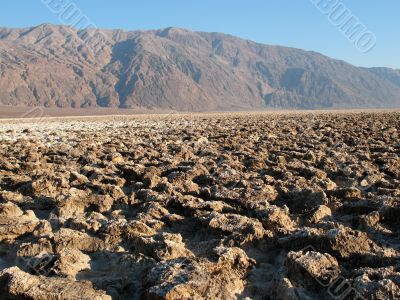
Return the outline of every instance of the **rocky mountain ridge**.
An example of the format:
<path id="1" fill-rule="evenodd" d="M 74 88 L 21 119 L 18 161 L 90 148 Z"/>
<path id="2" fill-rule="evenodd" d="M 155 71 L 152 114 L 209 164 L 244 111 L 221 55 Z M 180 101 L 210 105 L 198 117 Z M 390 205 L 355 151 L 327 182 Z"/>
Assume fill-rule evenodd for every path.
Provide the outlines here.
<path id="1" fill-rule="evenodd" d="M 105 107 L 167 109 L 184 111 L 239 110 L 271 108 L 311 109 L 322 108 L 400 107 L 400 71 L 386 68 L 362 68 L 312 52 L 286 47 L 264 45 L 219 33 L 193 32 L 185 29 L 173 28 L 145 31 L 100 30 L 80 31 L 70 27 L 44 24 L 35 27 L 20 29 L 0 28 L 0 103 L 4 105 L 59 107 Z"/>

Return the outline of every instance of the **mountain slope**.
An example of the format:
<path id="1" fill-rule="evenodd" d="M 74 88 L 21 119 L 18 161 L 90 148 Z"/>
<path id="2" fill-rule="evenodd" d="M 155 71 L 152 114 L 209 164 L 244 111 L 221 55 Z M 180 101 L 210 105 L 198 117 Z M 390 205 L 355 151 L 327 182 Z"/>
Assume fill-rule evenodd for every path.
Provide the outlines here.
<path id="1" fill-rule="evenodd" d="M 387 80 L 400 87 L 400 70 L 398 70 L 387 68 L 369 68 L 368 70 L 382 78 Z"/>
<path id="2" fill-rule="evenodd" d="M 399 71 L 382 68 L 370 69 L 358 68 L 347 63 L 329 58 L 320 54 L 286 47 L 264 45 L 223 34 L 195 32 L 176 28 L 148 31 L 135 31 L 107 30 L 80 32 L 70 27 L 45 24 L 33 28 L 19 29 L 0 28 L 0 100 L 2 104 L 9 105 L 60 107 L 111 107 L 134 108 L 138 107 L 172 109 L 185 111 L 259 109 L 267 107 L 288 108 L 382 107 L 400 106 Z"/>

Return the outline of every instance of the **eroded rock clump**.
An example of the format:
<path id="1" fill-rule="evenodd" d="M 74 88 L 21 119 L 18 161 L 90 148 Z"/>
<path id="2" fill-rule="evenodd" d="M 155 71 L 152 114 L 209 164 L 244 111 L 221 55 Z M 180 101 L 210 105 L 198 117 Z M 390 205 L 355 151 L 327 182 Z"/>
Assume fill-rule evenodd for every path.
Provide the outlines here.
<path id="1" fill-rule="evenodd" d="M 400 114 L 396 112 L 374 113 L 272 113 L 148 116 L 37 121 L 1 122 L 0 131 L 0 299 L 312 299 L 400 299 L 400 138 Z"/>

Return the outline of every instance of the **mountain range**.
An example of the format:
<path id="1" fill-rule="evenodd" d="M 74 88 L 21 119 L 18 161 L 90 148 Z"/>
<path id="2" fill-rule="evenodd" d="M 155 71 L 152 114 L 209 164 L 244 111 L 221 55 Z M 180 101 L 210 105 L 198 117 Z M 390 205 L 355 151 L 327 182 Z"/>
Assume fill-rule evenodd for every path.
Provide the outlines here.
<path id="1" fill-rule="evenodd" d="M 400 70 L 385 68 L 369 68 L 357 67 L 343 61 L 333 59 L 315 52 L 279 46 L 266 45 L 220 33 L 195 32 L 178 28 L 142 31 L 104 30 L 78 30 L 71 27 L 43 24 L 35 27 L 19 29 L 0 28 L 0 104 L 15 106 L 36 106 L 68 108 L 112 107 L 125 108 L 167 109 L 185 111 L 239 110 L 272 108 L 293 109 L 400 107 Z"/>

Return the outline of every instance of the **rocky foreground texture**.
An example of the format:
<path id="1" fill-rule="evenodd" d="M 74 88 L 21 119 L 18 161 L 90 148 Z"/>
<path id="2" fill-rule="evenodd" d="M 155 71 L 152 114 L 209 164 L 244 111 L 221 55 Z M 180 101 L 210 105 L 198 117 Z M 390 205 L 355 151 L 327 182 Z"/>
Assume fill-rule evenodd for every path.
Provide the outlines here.
<path id="1" fill-rule="evenodd" d="M 191 115 L 49 120 L 1 123 L 0 174 L 0 299 L 11 299 L 305 299 L 400 299 L 400 293 L 400 180 L 400 112 L 381 113 L 257 114 Z"/>
<path id="2" fill-rule="evenodd" d="M 127 31 L 117 30 L 79 31 L 69 27 L 44 24 L 36 27 L 20 29 L 0 28 L 0 104 L 9 105 L 59 107 L 105 107 L 165 109 L 188 111 L 237 110 L 271 107 L 285 108 L 370 107 L 400 107 L 400 71 L 386 68 L 369 69 L 356 67 L 342 61 L 335 60 L 317 53 L 286 47 L 264 45 L 219 33 L 205 33 L 173 28 L 150 31 Z"/>

